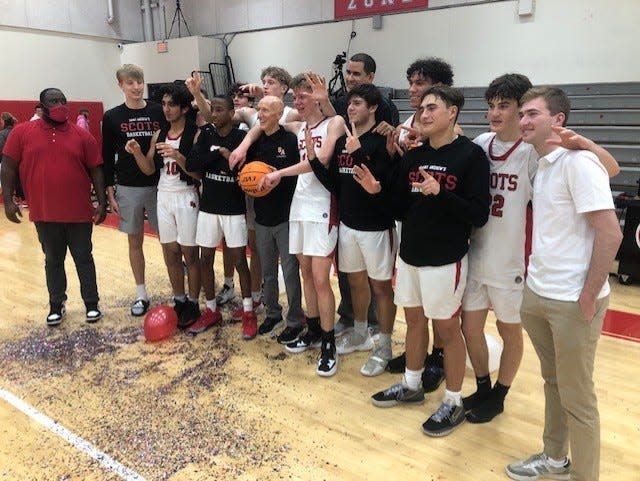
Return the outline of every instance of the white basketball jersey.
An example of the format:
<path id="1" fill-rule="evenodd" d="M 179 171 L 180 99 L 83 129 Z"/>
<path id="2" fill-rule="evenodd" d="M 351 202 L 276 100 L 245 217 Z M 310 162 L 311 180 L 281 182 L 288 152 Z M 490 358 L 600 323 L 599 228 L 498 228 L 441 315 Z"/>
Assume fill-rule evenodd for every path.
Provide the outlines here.
<path id="1" fill-rule="evenodd" d="M 308 172 L 298 176 L 297 182 L 290 210 L 290 220 L 295 221 L 309 221 L 325 223 L 330 223 L 331 199 L 331 193 L 322 185 L 313 172 Z M 328 126 L 330 122 L 331 118 L 326 118 L 311 128 L 311 133 L 314 144 L 314 149 L 317 154 L 320 150 L 327 136 Z M 297 135 L 301 162 L 307 159 L 305 137 L 305 130 L 307 126 L 306 122 L 302 122 L 301 127 Z"/>
<path id="2" fill-rule="evenodd" d="M 288 106 L 285 106 L 284 109 L 283 113 L 280 119 L 279 120 L 279 124 L 283 126 L 286 122 L 287 117 L 292 108 Z M 252 116 L 250 120 L 250 124 L 249 127 L 254 127 L 254 126 L 259 124 L 257 110 Z"/>
<path id="3" fill-rule="evenodd" d="M 178 168 L 178 164 L 175 159 L 168 157 L 163 157 L 163 166 L 161 170 L 158 185 L 158 191 L 169 192 L 179 192 L 193 189 L 193 187 L 188 185 L 185 181 L 180 180 L 180 172 Z M 182 135 L 175 139 L 171 139 L 167 136 L 165 142 L 177 150 L 179 147 Z"/>
<path id="4" fill-rule="evenodd" d="M 414 117 L 415 119 L 415 113 L 402 123 L 402 125 L 411 128 L 413 127 Z M 401 129 L 399 135 L 399 142 L 403 142 L 406 138 L 408 134 L 408 130 Z"/>
<path id="5" fill-rule="evenodd" d="M 538 154 L 532 146 L 521 141 L 505 143 L 496 138 L 495 133 L 484 133 L 473 141 L 484 149 L 490 164 L 490 184 L 491 204 L 488 222 L 483 227 L 472 231 L 469 250 L 469 278 L 491 286 L 511 289 L 524 287 L 526 226 L 526 207 L 531 198 L 533 178 L 537 168 Z"/>

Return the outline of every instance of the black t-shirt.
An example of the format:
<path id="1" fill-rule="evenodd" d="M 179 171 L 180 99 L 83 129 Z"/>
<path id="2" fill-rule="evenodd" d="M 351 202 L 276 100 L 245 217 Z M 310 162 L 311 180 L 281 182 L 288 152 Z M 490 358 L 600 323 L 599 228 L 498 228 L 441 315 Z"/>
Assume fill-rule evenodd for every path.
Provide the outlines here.
<path id="1" fill-rule="evenodd" d="M 275 133 L 267 135 L 263 132 L 259 138 L 250 148 L 247 154 L 248 161 L 262 161 L 278 169 L 288 167 L 300 161 L 296 135 L 286 131 L 281 125 Z M 297 181 L 297 176 L 282 177 L 281 181 L 267 196 L 255 198 L 254 207 L 256 215 L 256 223 L 265 226 L 275 226 L 288 221 L 290 208 Z"/>
<path id="2" fill-rule="evenodd" d="M 427 143 L 406 152 L 402 158 L 395 177 L 396 188 L 399 204 L 404 213 L 401 235 L 400 256 L 405 263 L 415 266 L 439 266 L 453 263 L 462 259 L 467 252 L 471 227 L 482 227 L 488 220 L 490 203 L 489 184 L 489 163 L 483 150 L 466 137 L 460 136 L 452 142 L 436 150 Z M 441 183 L 440 194 L 426 196 L 411 186 L 412 182 L 423 182 L 419 167 L 423 168 Z"/>
<path id="3" fill-rule="evenodd" d="M 391 160 L 386 148 L 386 137 L 373 132 L 369 130 L 358 137 L 362 147 L 350 154 L 345 149 L 346 135 L 338 139 L 328 169 L 323 166 L 318 159 L 312 159 L 311 165 L 314 172 L 322 184 L 330 191 L 337 195 L 340 221 L 352 229 L 363 231 L 381 231 L 393 227 L 394 223 L 391 206 L 391 186 L 388 181 L 391 175 Z M 381 179 L 382 189 L 380 193 L 372 195 L 365 191 L 361 185 L 356 182 L 353 176 L 353 166 L 364 164 L 371 170 L 374 177 Z"/>
<path id="4" fill-rule="evenodd" d="M 159 171 L 149 176 L 143 173 L 139 168 L 133 155 L 126 152 L 125 145 L 131 139 L 137 140 L 144 155 L 148 152 L 153 134 L 163 126 L 166 122 L 161 105 L 149 101 L 143 109 L 131 109 L 122 104 L 104 113 L 102 129 L 103 143 L 102 151 L 106 186 L 112 186 L 116 183 L 127 186 L 138 187 L 158 185 Z"/>
<path id="5" fill-rule="evenodd" d="M 238 169 L 229 170 L 229 163 L 219 151 L 220 146 L 232 151 L 244 140 L 246 132 L 234 127 L 227 136 L 222 137 L 210 123 L 201 128 L 200 134 L 196 143 L 186 160 L 186 170 L 193 172 L 198 172 L 202 174 L 202 192 L 200 204 L 200 210 L 207 213 L 223 215 L 241 215 L 246 213 L 245 195 L 238 184 Z"/>

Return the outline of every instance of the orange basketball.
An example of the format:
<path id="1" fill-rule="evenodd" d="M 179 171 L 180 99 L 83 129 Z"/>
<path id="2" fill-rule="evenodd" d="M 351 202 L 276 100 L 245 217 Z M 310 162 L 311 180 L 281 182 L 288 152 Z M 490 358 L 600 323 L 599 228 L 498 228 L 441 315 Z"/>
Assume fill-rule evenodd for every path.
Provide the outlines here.
<path id="1" fill-rule="evenodd" d="M 255 197 L 261 197 L 267 195 L 271 190 L 271 188 L 266 187 L 261 190 L 258 190 L 258 185 L 261 179 L 267 174 L 272 172 L 276 169 L 262 161 L 252 161 L 244 166 L 239 173 L 238 178 L 239 185 L 246 194 Z"/>

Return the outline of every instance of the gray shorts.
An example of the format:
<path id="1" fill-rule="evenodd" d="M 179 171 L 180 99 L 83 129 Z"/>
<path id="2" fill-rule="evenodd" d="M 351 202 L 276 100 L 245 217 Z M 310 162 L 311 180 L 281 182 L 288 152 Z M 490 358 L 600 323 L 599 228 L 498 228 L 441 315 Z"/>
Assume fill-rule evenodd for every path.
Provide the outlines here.
<path id="1" fill-rule="evenodd" d="M 144 232 L 144 212 L 146 211 L 149 224 L 151 229 L 156 232 L 158 231 L 157 204 L 157 186 L 143 187 L 136 187 L 117 185 L 116 190 L 116 197 L 120 210 L 120 217 L 119 230 L 128 234 L 136 234 Z"/>

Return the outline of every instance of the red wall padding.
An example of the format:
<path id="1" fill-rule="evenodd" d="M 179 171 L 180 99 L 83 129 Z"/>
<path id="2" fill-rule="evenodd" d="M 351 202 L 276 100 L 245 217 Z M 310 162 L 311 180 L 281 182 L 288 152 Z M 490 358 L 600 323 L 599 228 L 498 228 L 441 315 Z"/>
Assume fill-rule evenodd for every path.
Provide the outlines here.
<path id="1" fill-rule="evenodd" d="M 69 101 L 68 105 L 70 109 L 70 121 L 75 122 L 81 108 L 85 108 L 89 110 L 89 117 L 90 131 L 97 140 L 100 146 L 102 141 L 101 132 L 101 127 L 104 111 L 102 102 L 92 101 Z M 34 109 L 39 100 L 0 100 L 0 112 L 9 112 L 21 122 L 30 120 L 34 113 Z"/>

